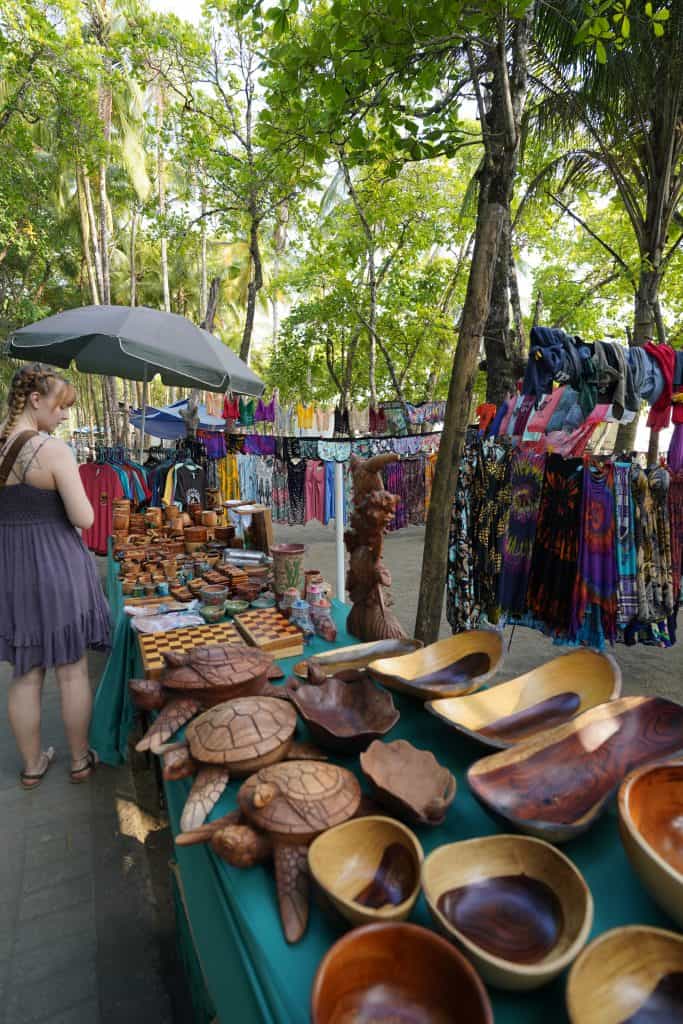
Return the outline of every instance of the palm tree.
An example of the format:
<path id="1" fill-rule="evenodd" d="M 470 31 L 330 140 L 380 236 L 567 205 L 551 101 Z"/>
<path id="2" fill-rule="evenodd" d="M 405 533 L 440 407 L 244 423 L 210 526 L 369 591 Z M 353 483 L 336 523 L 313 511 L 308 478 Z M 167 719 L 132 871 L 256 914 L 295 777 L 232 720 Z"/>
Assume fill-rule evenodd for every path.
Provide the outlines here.
<path id="1" fill-rule="evenodd" d="M 632 228 L 639 263 L 635 271 L 616 252 L 610 250 L 620 271 L 630 278 L 634 295 L 633 345 L 655 337 L 664 342 L 666 335 L 659 299 L 661 284 L 683 235 L 677 210 L 683 193 L 683 6 L 676 0 L 665 0 L 655 32 L 652 20 L 643 10 L 628 14 L 628 3 L 613 23 L 621 38 L 607 47 L 577 48 L 575 40 L 584 15 L 583 0 L 568 0 L 560 6 L 542 6 L 539 11 L 537 34 L 537 66 L 533 79 L 542 99 L 533 116 L 538 130 L 554 129 L 564 134 L 570 146 L 565 154 L 546 168 L 546 175 L 555 174 L 560 164 L 564 173 L 564 184 L 591 182 L 598 175 L 605 177 L 617 194 Z M 616 447 L 632 448 L 635 425 L 621 428 Z M 585 132 L 586 144 L 575 146 L 575 129 L 579 124 Z"/>

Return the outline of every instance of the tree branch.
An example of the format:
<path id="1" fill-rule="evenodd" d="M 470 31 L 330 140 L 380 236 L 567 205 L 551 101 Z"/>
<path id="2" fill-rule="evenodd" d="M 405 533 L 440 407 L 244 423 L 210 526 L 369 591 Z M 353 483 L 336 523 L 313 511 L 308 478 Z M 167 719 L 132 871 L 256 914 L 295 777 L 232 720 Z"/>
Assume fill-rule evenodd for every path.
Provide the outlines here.
<path id="1" fill-rule="evenodd" d="M 616 251 L 593 230 L 589 227 L 585 221 L 576 214 L 565 204 L 559 199 L 548 191 L 548 195 L 554 203 L 558 206 L 586 231 L 593 239 L 607 251 L 627 275 L 635 288 L 636 282 L 629 267 Z"/>

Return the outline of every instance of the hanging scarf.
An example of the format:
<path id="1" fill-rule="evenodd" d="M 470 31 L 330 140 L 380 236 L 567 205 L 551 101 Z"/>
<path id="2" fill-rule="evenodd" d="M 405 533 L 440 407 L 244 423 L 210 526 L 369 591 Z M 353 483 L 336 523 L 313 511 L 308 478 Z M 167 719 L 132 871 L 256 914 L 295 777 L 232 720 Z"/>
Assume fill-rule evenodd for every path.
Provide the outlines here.
<path id="1" fill-rule="evenodd" d="M 605 637 L 612 643 L 616 641 L 617 582 L 615 535 L 614 465 L 609 463 L 599 469 L 587 463 L 584 469 L 581 530 L 577 571 L 572 600 L 572 633 L 575 638 L 588 642 L 592 646 L 601 647 Z"/>
<path id="2" fill-rule="evenodd" d="M 475 600 L 479 613 L 485 615 L 492 624 L 499 620 L 499 608 L 497 598 L 499 577 L 502 566 L 502 542 L 506 532 L 510 505 L 510 470 L 512 453 L 509 447 L 497 442 L 487 442 L 482 448 L 474 484 L 473 504 L 476 508 L 476 515 L 473 519 L 473 547 Z"/>
<path id="3" fill-rule="evenodd" d="M 447 617 L 454 633 L 476 627 L 477 618 L 475 613 L 472 544 L 472 486 L 479 458 L 479 445 L 465 445 L 461 459 L 455 495 L 452 506 L 449 536 L 447 585 Z"/>
<path id="4" fill-rule="evenodd" d="M 511 504 L 507 530 L 503 539 L 502 552 L 503 563 L 499 583 L 499 602 L 501 609 L 512 615 L 521 615 L 525 612 L 527 586 L 536 532 L 546 459 L 546 455 L 533 453 L 525 449 L 517 449 L 512 458 L 510 476 Z"/>
<path id="5" fill-rule="evenodd" d="M 671 540 L 672 570 L 673 604 L 676 612 L 681 594 L 681 585 L 683 573 L 683 470 L 671 474 L 668 501 Z"/>
<path id="6" fill-rule="evenodd" d="M 539 510 L 536 535 L 529 576 L 527 602 L 529 610 L 552 630 L 562 633 L 568 632 L 571 622 L 573 585 L 576 577 L 576 566 L 579 549 L 582 484 L 582 463 L 580 459 L 565 459 L 557 455 L 549 455 L 547 461 Z"/>
<path id="7" fill-rule="evenodd" d="M 634 528 L 634 509 L 630 483 L 631 467 L 626 463 L 617 463 L 615 469 L 616 536 L 617 580 L 617 622 L 622 628 L 638 616 L 637 581 L 637 559 Z"/>
<path id="8" fill-rule="evenodd" d="M 655 525 L 659 555 L 659 570 L 662 592 L 662 604 L 666 616 L 670 615 L 674 608 L 674 593 L 672 575 L 672 550 L 668 500 L 671 479 L 668 470 L 662 465 L 649 472 L 648 476 L 655 514 Z"/>
<path id="9" fill-rule="evenodd" d="M 631 473 L 631 484 L 634 503 L 634 518 L 637 559 L 637 574 L 638 618 L 642 623 L 652 623 L 665 619 L 668 614 L 665 607 L 655 509 L 647 475 L 639 465 L 633 465 Z"/>
<path id="10" fill-rule="evenodd" d="M 658 363 L 664 379 L 664 386 L 661 393 L 650 409 L 647 421 L 648 426 L 657 430 L 665 429 L 669 426 L 671 414 L 671 405 L 673 382 L 676 365 L 676 353 L 671 347 L 665 344 L 658 345 L 653 342 L 647 342 L 643 347 Z"/>

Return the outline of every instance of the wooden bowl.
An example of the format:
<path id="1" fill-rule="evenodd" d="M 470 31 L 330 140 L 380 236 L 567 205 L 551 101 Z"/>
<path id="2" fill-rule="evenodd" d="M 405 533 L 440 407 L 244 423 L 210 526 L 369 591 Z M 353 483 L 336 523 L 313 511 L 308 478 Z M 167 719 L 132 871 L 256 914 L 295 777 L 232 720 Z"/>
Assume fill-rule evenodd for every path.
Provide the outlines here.
<path id="1" fill-rule="evenodd" d="M 641 768 L 633 772 L 625 778 L 619 790 L 618 799 L 619 826 L 623 845 L 633 868 L 656 902 L 683 928 L 683 760 Z"/>
<path id="2" fill-rule="evenodd" d="M 571 1024 L 674 1024 L 683 1020 L 683 936 L 666 930 L 642 925 L 633 925 L 614 929 L 599 936 L 579 956 L 569 974 L 566 993 L 568 1012 Z"/>
<path id="3" fill-rule="evenodd" d="M 456 793 L 456 781 L 453 775 L 439 763 L 430 751 L 418 749 L 406 740 L 397 740 L 387 743 L 375 740 L 360 757 L 361 767 L 370 784 L 373 797 L 393 814 L 412 825 L 441 825 Z"/>
<path id="4" fill-rule="evenodd" d="M 487 993 L 475 970 L 454 947 L 431 931 L 416 925 L 403 922 L 386 922 L 367 925 L 349 932 L 333 945 L 319 965 L 312 988 L 311 1024 L 385 1024 L 399 1020 L 405 1024 L 493 1024 L 493 1014 Z"/>
<path id="5" fill-rule="evenodd" d="M 539 732 L 568 721 L 589 708 L 617 698 L 621 692 L 621 672 L 611 656 L 583 648 L 561 656 L 523 675 L 475 694 L 426 702 L 427 709 L 457 731 L 489 747 L 504 749 Z"/>
<path id="6" fill-rule="evenodd" d="M 355 753 L 366 748 L 371 741 L 386 733 L 396 724 L 400 717 L 390 693 L 377 687 L 370 679 L 362 679 L 355 682 L 344 682 L 334 677 L 317 686 L 306 684 L 290 685 L 289 691 L 291 699 L 308 727 L 314 741 L 326 748 L 340 752 Z"/>
<path id="7" fill-rule="evenodd" d="M 353 926 L 380 920 L 403 920 L 410 914 L 419 894 L 423 852 L 417 837 L 405 826 L 387 817 L 369 816 L 350 820 L 324 832 L 315 839 L 308 851 L 308 866 L 317 892 L 324 906 L 329 905 L 339 915 Z"/>
<path id="8" fill-rule="evenodd" d="M 403 654 L 412 652 L 422 647 L 422 643 L 418 640 L 408 639 L 391 639 L 336 648 L 313 656 L 309 659 L 295 665 L 295 673 L 304 679 L 307 674 L 307 668 L 309 660 L 326 675 L 334 675 L 340 671 L 365 668 L 371 662 L 385 656 Z"/>
<path id="9" fill-rule="evenodd" d="M 473 630 L 460 633 L 439 641 L 413 653 L 396 657 L 373 660 L 368 667 L 370 672 L 386 686 L 424 700 L 464 695 L 477 689 L 496 672 L 503 660 L 503 648 L 502 633 L 492 630 Z"/>
<path id="10" fill-rule="evenodd" d="M 523 991 L 540 987 L 554 978 L 572 962 L 586 942 L 592 926 L 593 902 L 590 891 L 579 871 L 566 856 L 542 840 L 512 835 L 494 835 L 437 847 L 426 859 L 422 871 L 422 887 L 432 916 L 438 928 L 461 947 L 487 983 L 506 989 Z"/>
<path id="11" fill-rule="evenodd" d="M 532 738 L 475 762 L 467 772 L 468 782 L 475 796 L 484 807 L 522 831 L 555 842 L 563 842 L 587 830 L 600 813 L 627 771 L 674 753 L 683 747 L 683 707 L 671 701 L 656 697 L 625 697 L 587 710 L 569 723 L 543 732 Z"/>

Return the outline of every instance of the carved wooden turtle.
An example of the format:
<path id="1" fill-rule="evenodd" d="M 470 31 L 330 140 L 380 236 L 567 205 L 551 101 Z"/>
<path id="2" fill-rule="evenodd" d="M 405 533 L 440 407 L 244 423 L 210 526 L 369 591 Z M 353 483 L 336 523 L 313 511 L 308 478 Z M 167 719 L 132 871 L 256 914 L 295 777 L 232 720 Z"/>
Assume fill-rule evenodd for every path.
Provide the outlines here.
<path id="1" fill-rule="evenodd" d="M 295 709 L 288 703 L 268 697 L 257 696 L 236 698 L 207 710 L 186 726 L 185 742 L 173 746 L 164 756 L 170 758 L 175 754 L 184 755 L 197 774 L 181 816 L 181 831 L 186 832 L 200 828 L 222 794 L 231 777 L 243 777 L 289 756 L 303 757 L 310 756 L 320 757 L 320 751 L 292 743 L 297 721 Z"/>
<path id="2" fill-rule="evenodd" d="M 238 796 L 239 807 L 248 825 L 229 825 L 215 832 L 211 840 L 213 850 L 234 866 L 247 867 L 262 861 L 272 853 L 274 858 L 280 914 L 286 939 L 290 942 L 299 942 L 307 927 L 309 907 L 307 845 L 320 833 L 354 816 L 361 803 L 360 785 L 354 775 L 340 766 L 313 760 L 292 760 L 262 768 L 241 786 Z"/>
<path id="3" fill-rule="evenodd" d="M 271 655 L 258 649 L 239 644 L 218 644 L 200 647 L 187 652 L 165 652 L 164 657 L 168 668 L 162 680 L 131 680 L 128 685 L 135 704 L 146 709 L 161 708 L 155 721 L 136 746 L 137 751 L 150 750 L 155 753 L 163 753 L 166 742 L 180 728 L 200 712 L 215 705 L 237 697 L 263 695 L 289 700 L 285 689 L 273 686 L 268 682 L 269 675 L 273 675 L 274 662 Z M 182 775 L 171 771 L 164 777 L 177 778 L 191 772 L 180 768 Z M 176 755 L 175 764 L 179 768 L 183 761 Z M 275 665 L 276 674 L 281 674 Z"/>

